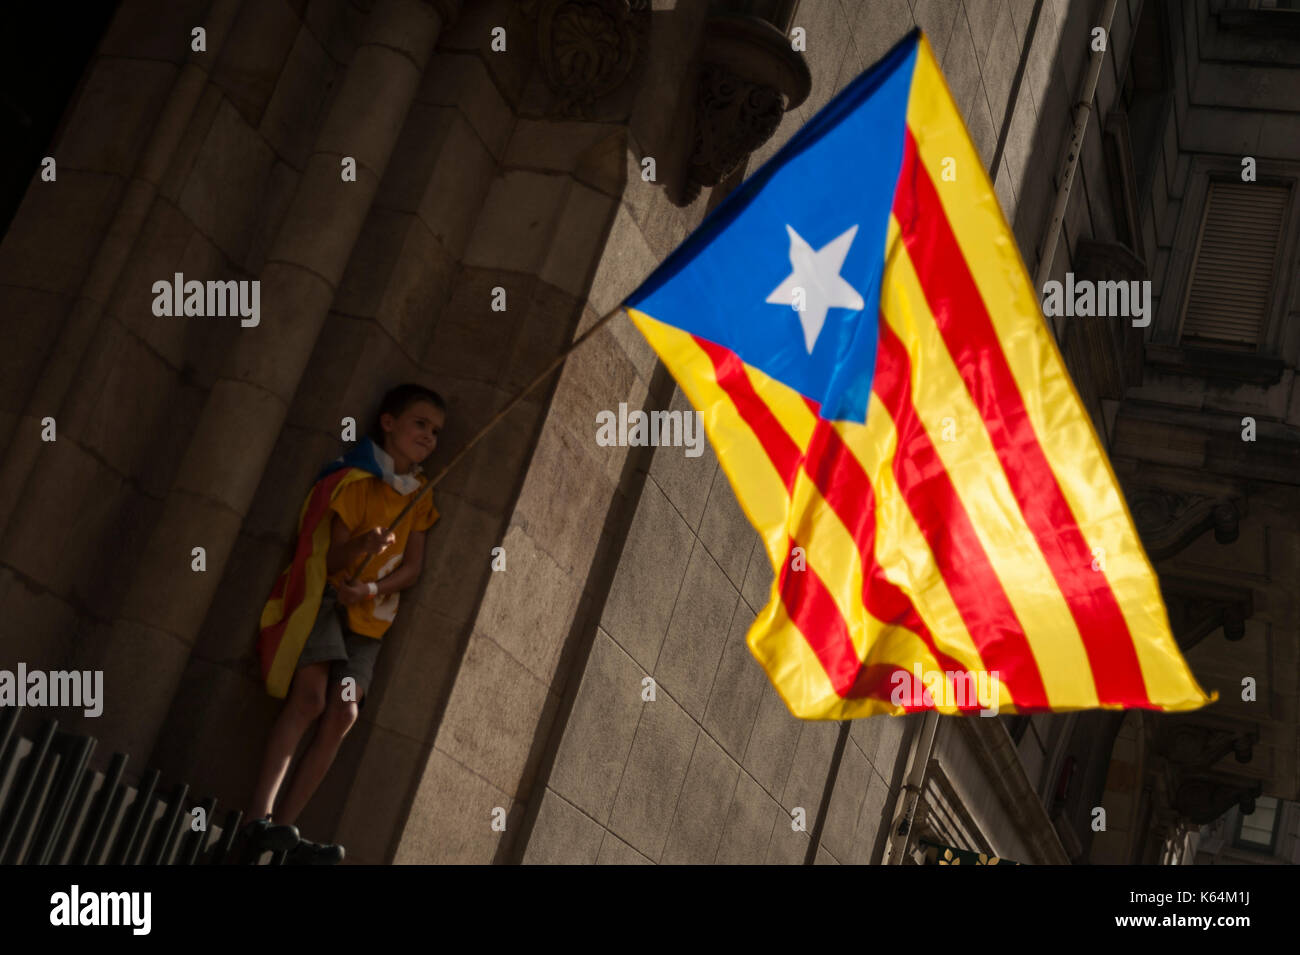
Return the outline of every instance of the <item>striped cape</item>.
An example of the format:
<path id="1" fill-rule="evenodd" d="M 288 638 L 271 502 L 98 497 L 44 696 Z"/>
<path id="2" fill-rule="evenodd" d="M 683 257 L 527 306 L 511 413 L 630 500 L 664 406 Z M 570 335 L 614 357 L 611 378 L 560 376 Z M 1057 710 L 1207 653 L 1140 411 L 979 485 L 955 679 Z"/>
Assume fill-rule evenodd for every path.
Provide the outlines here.
<path id="1" fill-rule="evenodd" d="M 278 578 L 262 612 L 256 648 L 267 692 L 278 699 L 286 696 L 299 658 L 319 611 L 327 576 L 326 559 L 331 535 L 330 505 L 340 491 L 353 482 L 373 476 L 383 480 L 404 496 L 418 490 L 420 483 L 415 474 L 395 474 L 391 457 L 368 437 L 363 437 L 357 445 L 329 464 L 320 472 L 300 511 L 297 540 L 292 561 Z"/>
<path id="2" fill-rule="evenodd" d="M 747 644 L 794 715 L 810 719 L 839 719 L 933 708 L 948 713 L 996 710 L 1021 713 L 1099 708 L 1195 709 L 1210 701 L 1192 675 L 1172 636 L 1157 582 L 1100 441 L 1064 366 L 995 194 L 925 38 L 916 30 L 839 94 L 717 209 L 624 304 L 698 412 L 739 501 L 762 540 L 775 575 L 768 601 L 749 630 Z"/>

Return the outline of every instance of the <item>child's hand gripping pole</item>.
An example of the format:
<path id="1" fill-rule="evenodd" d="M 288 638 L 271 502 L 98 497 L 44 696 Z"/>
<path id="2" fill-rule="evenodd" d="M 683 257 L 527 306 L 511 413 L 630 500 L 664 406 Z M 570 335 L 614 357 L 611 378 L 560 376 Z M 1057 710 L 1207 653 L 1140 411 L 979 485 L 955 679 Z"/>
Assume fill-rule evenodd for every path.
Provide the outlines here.
<path id="1" fill-rule="evenodd" d="M 432 488 L 436 481 L 430 481 L 415 494 L 402 509 L 387 528 L 386 532 L 391 535 L 396 527 L 424 494 Z M 369 553 L 351 578 L 347 580 L 347 585 L 356 585 L 362 573 L 377 554 Z M 441 480 L 442 474 L 439 474 L 437 479 Z"/>
<path id="2" fill-rule="evenodd" d="M 423 495 L 432 490 L 461 459 L 498 423 L 538 385 L 563 364 L 566 358 L 623 309 L 621 302 L 596 321 L 566 349 L 554 358 L 550 364 L 519 392 L 476 433 L 447 463 L 437 474 L 414 495 L 393 520 L 388 529 L 392 532 L 408 514 Z M 347 583 L 354 585 L 375 555 L 368 555 Z"/>

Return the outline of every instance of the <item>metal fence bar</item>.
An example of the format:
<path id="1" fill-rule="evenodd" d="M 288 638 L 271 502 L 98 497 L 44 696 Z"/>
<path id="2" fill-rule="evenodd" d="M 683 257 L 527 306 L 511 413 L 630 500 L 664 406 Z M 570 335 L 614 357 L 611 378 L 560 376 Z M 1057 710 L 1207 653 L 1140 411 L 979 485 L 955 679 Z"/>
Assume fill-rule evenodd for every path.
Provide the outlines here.
<path id="1" fill-rule="evenodd" d="M 211 864 L 217 865 L 226 863 L 243 816 L 242 810 L 233 809 L 228 812 L 222 828 L 222 835 L 212 854 Z"/>
<path id="2" fill-rule="evenodd" d="M 209 796 L 198 805 L 202 810 L 203 828 L 196 830 L 190 827 L 183 837 L 176 857 L 175 864 L 182 865 L 194 865 L 206 843 L 210 832 L 210 822 L 213 816 L 217 802 L 216 798 Z"/>
<path id="3" fill-rule="evenodd" d="M 27 862 L 42 865 L 48 863 L 61 830 L 67 823 L 69 812 L 77 786 L 96 743 L 92 737 L 80 737 L 60 732 L 55 740 L 61 756 L 59 771 L 37 827 L 32 845 L 27 854 Z"/>
<path id="4" fill-rule="evenodd" d="M 78 864 L 98 864 L 106 848 L 106 844 L 125 795 L 125 789 L 121 781 L 128 758 L 127 754 L 117 753 L 113 758 L 95 807 L 91 810 L 95 815 L 88 823 L 87 831 L 78 860 Z"/>
<path id="5" fill-rule="evenodd" d="M 5 707 L 0 713 L 0 778 L 4 774 L 7 764 L 8 748 L 18 721 L 19 709 L 15 707 Z M 15 750 L 18 743 L 14 739 Z"/>
<path id="6" fill-rule="evenodd" d="M 45 726 L 24 763 L 21 780 L 16 779 L 14 788 L 10 795 L 4 818 L 0 823 L 0 863 L 9 863 L 15 861 L 11 856 L 11 846 L 13 855 L 21 848 L 25 840 L 26 832 L 20 830 L 20 825 L 27 811 L 31 797 L 45 764 L 58 722 L 50 719 Z"/>
<path id="7" fill-rule="evenodd" d="M 59 746 L 59 737 L 57 733 L 36 768 L 36 776 L 16 827 L 14 836 L 9 846 L 7 856 L 4 861 L 9 864 L 22 864 L 30 851 L 37 834 L 39 822 L 51 800 L 56 798 L 55 788 L 61 768 L 64 764 L 64 754 Z"/>
<path id="8" fill-rule="evenodd" d="M 0 863 L 49 865 L 148 864 L 258 864 L 265 851 L 248 844 L 235 847 L 244 814 L 238 809 L 228 809 L 216 843 L 208 847 L 218 800 L 210 795 L 187 811 L 189 784 L 177 783 L 166 797 L 156 794 L 161 772 L 151 768 L 142 775 L 131 806 L 126 804 L 132 788 L 123 781 L 128 755 L 116 752 L 102 776 L 89 765 L 98 742 L 92 737 L 58 732 L 58 721 L 48 720 L 35 740 L 28 740 L 17 734 L 18 709 L 6 707 L 0 711 Z M 185 824 L 194 807 L 203 809 L 204 827 L 197 829 Z M 287 852 L 271 853 L 270 865 L 286 865 Z"/>
<path id="9" fill-rule="evenodd" d="M 157 769 L 148 769 L 139 784 L 135 800 L 118 841 L 113 858 L 115 864 L 133 865 L 137 864 L 154 811 L 154 793 L 160 774 Z"/>
<path id="10" fill-rule="evenodd" d="M 89 821 L 88 805 L 95 780 L 96 773 L 87 766 L 83 770 L 81 779 L 71 803 L 67 820 L 60 833 L 55 850 L 49 861 L 52 864 L 65 864 L 74 846 L 73 840 L 77 834 L 78 823 L 84 814 Z M 91 738 L 92 745 L 97 742 Z"/>
<path id="11" fill-rule="evenodd" d="M 166 800 L 167 810 L 158 822 L 150 848 L 142 860 L 144 864 L 153 865 L 166 864 L 175 846 L 178 836 L 178 827 L 180 818 L 189 789 L 188 784 L 179 783 L 173 788 L 171 796 Z"/>

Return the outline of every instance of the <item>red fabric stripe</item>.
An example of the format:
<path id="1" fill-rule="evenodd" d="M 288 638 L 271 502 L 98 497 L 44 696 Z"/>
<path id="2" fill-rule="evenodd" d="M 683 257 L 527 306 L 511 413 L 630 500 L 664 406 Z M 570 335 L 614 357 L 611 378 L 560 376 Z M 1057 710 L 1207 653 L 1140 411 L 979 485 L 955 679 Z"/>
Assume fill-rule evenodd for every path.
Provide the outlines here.
<path id="1" fill-rule="evenodd" d="M 779 589 L 788 614 L 816 654 L 837 694 L 843 698 L 855 684 L 861 668 L 846 622 L 832 596 L 812 566 L 800 571 L 791 570 L 791 552 L 798 543 L 790 537 L 779 583 Z"/>
<path id="2" fill-rule="evenodd" d="M 1104 573 L 1091 570 L 1093 556 L 1041 447 L 992 322 L 924 164 L 919 159 L 915 138 L 908 128 L 904 158 L 894 202 L 894 212 L 931 311 L 952 358 L 982 418 L 1021 511 L 1072 613 L 1087 652 L 1100 703 L 1151 707 L 1127 624 Z"/>
<path id="3" fill-rule="evenodd" d="M 1049 703 L 1041 675 L 1022 627 L 986 555 L 945 468 L 916 413 L 910 393 L 910 359 L 902 342 L 882 319 L 873 389 L 893 419 L 899 437 L 892 468 L 903 496 L 931 550 L 948 589 L 988 670 L 996 671 L 1014 699 L 1016 706 L 1047 707 Z"/>
<path id="4" fill-rule="evenodd" d="M 791 571 L 791 560 L 788 554 L 781 567 L 778 588 L 789 616 L 799 629 L 838 693 L 843 697 L 856 682 L 860 664 L 846 624 L 835 603 L 812 569 Z M 768 455 L 790 495 L 804 455 L 753 387 L 738 356 L 729 350 L 695 336 L 694 341 L 711 359 L 719 385 L 731 399 L 742 419 L 753 432 Z"/>
<path id="5" fill-rule="evenodd" d="M 891 702 L 897 687 L 906 693 L 902 707 L 907 713 L 929 708 L 917 703 L 912 690 L 914 679 L 910 672 L 892 664 L 873 664 L 865 666 L 858 661 L 845 621 L 827 588 L 812 567 L 804 571 L 784 573 L 781 580 L 782 598 L 792 621 L 805 637 L 810 634 L 820 635 L 825 643 L 847 648 L 847 652 L 835 654 L 831 662 L 835 669 L 826 671 L 839 697 L 846 699 L 876 698 Z M 905 674 L 905 679 L 901 683 L 895 682 L 895 674 Z M 789 538 L 788 553 L 796 546 L 796 540 Z M 786 567 L 791 562 L 787 556 Z"/>
<path id="6" fill-rule="evenodd" d="M 931 633 L 906 594 L 886 578 L 874 552 L 875 514 L 874 490 L 867 475 L 831 423 L 821 418 L 819 402 L 802 395 L 809 409 L 818 419 L 806 456 L 805 468 L 824 498 L 841 519 L 857 544 L 864 569 L 864 605 L 873 616 L 885 623 L 904 627 L 917 634 L 945 672 L 965 670 L 961 662 L 938 649 Z M 876 670 L 879 665 L 865 666 L 860 679 L 867 679 L 866 670 Z"/>
<path id="7" fill-rule="evenodd" d="M 915 681 L 912 673 L 892 664 L 881 664 L 873 663 L 860 668 L 857 679 L 847 696 L 851 698 L 861 698 L 872 697 L 894 702 L 893 698 L 896 692 L 902 693 L 901 707 L 906 713 L 918 712 L 934 708 L 918 702 L 924 698 L 923 690 L 914 688 Z M 900 675 L 902 679 L 896 679 Z"/>
<path id="8" fill-rule="evenodd" d="M 284 595 L 283 611 L 280 620 L 259 632 L 258 649 L 264 680 L 267 676 L 292 613 L 303 600 L 305 588 L 305 566 L 312 553 L 314 531 L 321 520 L 328 512 L 333 489 L 352 469 L 344 467 L 322 479 L 312 489 L 306 511 L 303 516 L 292 563 L 277 581 L 271 599 Z"/>
<path id="9" fill-rule="evenodd" d="M 744 370 L 742 361 L 734 352 L 701 338 L 692 336 L 694 341 L 710 358 L 719 384 L 732 400 L 745 423 L 749 426 L 764 448 L 786 487 L 787 493 L 791 492 L 803 454 L 797 445 L 780 424 L 771 410 L 754 389 Z"/>
<path id="10" fill-rule="evenodd" d="M 874 539 L 876 527 L 874 490 L 866 473 L 831 423 L 819 417 L 809 447 L 805 466 L 820 492 L 844 523 L 857 545 L 864 567 L 864 603 L 870 613 L 883 623 L 905 627 L 918 635 L 945 673 L 966 671 L 962 663 L 939 649 L 929 629 L 917 612 L 909 596 L 886 578 L 874 552 Z M 978 706 L 960 708 L 979 710 Z"/>
<path id="11" fill-rule="evenodd" d="M 917 633 L 945 670 L 963 670 L 959 662 L 937 650 L 932 636 L 907 597 L 884 577 L 874 558 L 874 496 L 867 476 L 831 425 L 820 418 L 808 451 L 802 453 L 753 388 L 740 360 L 733 352 L 698 337 L 693 340 L 710 357 L 719 383 L 768 454 L 789 492 L 801 464 L 852 534 L 864 564 L 864 603 L 873 616 L 887 624 L 901 625 Z M 889 700 L 894 686 L 879 664 L 863 667 L 837 606 L 811 568 L 803 572 L 791 572 L 791 559 L 787 555 L 778 584 L 788 614 L 804 636 L 841 698 L 876 696 Z M 804 397 L 814 415 L 820 411 L 817 403 Z"/>

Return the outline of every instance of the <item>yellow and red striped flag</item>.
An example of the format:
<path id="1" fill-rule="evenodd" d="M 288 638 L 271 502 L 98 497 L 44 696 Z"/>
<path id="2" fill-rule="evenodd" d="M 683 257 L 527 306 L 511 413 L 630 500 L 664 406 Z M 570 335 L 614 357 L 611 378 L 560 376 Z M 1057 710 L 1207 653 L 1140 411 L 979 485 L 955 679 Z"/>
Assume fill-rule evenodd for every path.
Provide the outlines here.
<path id="1" fill-rule="evenodd" d="M 629 313 L 695 406 L 745 513 L 761 535 L 775 575 L 770 597 L 748 634 L 748 645 L 796 717 L 836 719 L 917 710 L 1034 712 L 1102 708 L 1194 709 L 1212 701 L 1195 681 L 1170 631 L 1158 584 L 1101 445 L 1062 361 L 993 190 L 926 40 L 917 30 L 840 93 L 720 207 L 625 303 Z"/>

